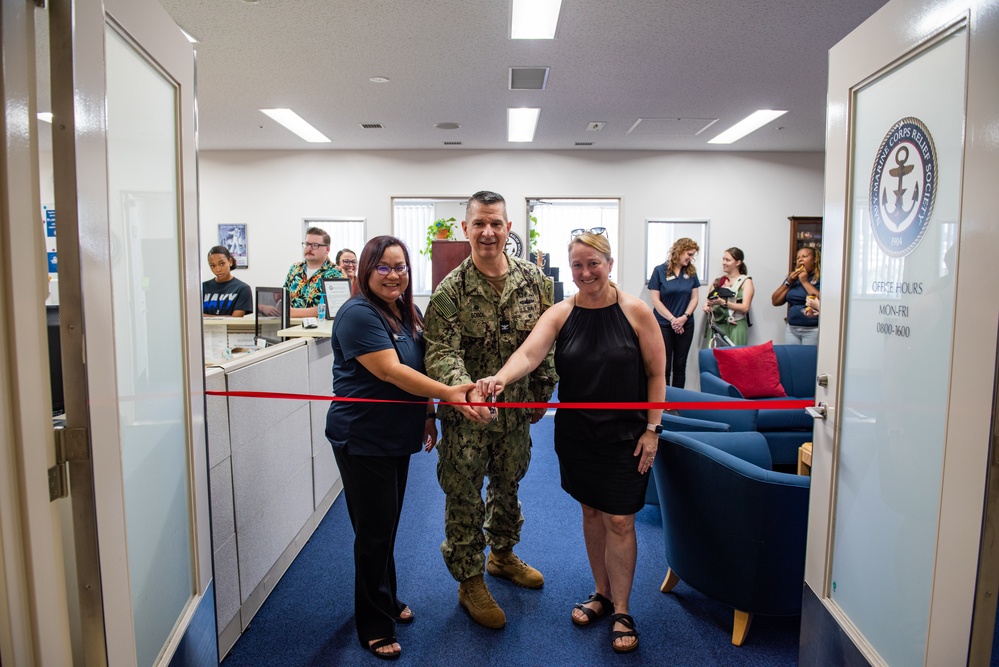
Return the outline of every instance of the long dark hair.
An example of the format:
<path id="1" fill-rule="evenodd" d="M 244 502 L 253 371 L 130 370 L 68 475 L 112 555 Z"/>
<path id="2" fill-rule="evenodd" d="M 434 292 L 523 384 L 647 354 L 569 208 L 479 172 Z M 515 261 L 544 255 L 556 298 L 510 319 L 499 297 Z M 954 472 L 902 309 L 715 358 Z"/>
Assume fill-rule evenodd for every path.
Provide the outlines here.
<path id="1" fill-rule="evenodd" d="M 354 289 L 355 294 L 359 293 L 380 312 L 384 315 L 394 331 L 399 332 L 403 324 L 387 306 L 383 300 L 371 291 L 369 283 L 370 274 L 375 271 L 385 251 L 392 246 L 398 246 L 402 249 L 407 267 L 411 267 L 409 252 L 403 241 L 395 237 L 383 235 L 372 238 L 367 242 L 362 250 L 357 271 Z M 410 334 L 415 336 L 422 323 L 413 299 L 413 291 L 412 276 L 410 275 L 405 291 L 398 301 L 399 310 L 408 321 Z"/>
<path id="2" fill-rule="evenodd" d="M 218 245 L 213 247 L 208 251 L 207 258 L 210 262 L 210 256 L 214 254 L 219 254 L 225 256 L 230 265 L 230 270 L 235 269 L 236 267 L 236 261 L 228 248 L 222 245 Z"/>

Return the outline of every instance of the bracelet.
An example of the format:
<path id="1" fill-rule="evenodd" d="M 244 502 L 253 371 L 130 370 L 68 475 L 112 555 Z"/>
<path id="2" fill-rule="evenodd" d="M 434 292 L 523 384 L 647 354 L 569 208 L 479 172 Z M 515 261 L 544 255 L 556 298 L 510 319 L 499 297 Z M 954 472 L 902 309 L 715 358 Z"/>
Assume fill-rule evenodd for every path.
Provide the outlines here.
<path id="1" fill-rule="evenodd" d="M 685 311 L 684 316 L 688 319 L 692 317 L 692 313 L 686 313 Z"/>
<path id="2" fill-rule="evenodd" d="M 790 283 L 785 279 L 783 282 L 784 285 L 788 287 L 790 287 Z"/>
<path id="3" fill-rule="evenodd" d="M 427 413 L 426 418 L 429 419 L 436 419 L 437 414 L 436 411 L 431 411 Z"/>

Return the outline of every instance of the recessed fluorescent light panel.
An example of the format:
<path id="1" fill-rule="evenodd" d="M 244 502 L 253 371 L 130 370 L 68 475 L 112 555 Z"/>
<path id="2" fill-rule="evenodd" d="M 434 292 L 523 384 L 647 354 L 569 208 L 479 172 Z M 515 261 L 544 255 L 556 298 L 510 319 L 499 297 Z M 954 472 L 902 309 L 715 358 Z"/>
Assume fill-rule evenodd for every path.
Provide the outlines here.
<path id="1" fill-rule="evenodd" d="M 540 112 L 540 108 L 510 108 L 508 111 L 508 142 L 532 142 L 534 139 L 535 132 Z"/>
<path id="2" fill-rule="evenodd" d="M 279 123 L 306 141 L 312 143 L 328 143 L 332 141 L 299 116 L 292 110 L 285 108 L 278 109 L 260 109 L 260 111 Z"/>
<path id="3" fill-rule="evenodd" d="M 561 6 L 561 0 L 512 0 L 512 10 L 511 39 L 554 39 Z"/>
<path id="4" fill-rule="evenodd" d="M 51 124 L 53 121 L 53 114 L 50 112 L 38 112 L 37 115 L 38 120 Z"/>
<path id="5" fill-rule="evenodd" d="M 757 111 L 707 142 L 711 144 L 731 144 L 751 133 L 775 119 L 787 113 L 787 110 L 768 110 L 766 109 Z"/>

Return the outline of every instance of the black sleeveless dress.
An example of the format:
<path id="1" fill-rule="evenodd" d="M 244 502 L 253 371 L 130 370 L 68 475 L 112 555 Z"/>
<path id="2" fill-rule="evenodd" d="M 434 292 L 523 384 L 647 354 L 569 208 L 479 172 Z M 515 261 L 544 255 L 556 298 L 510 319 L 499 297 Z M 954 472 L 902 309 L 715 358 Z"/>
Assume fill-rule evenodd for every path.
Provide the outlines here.
<path id="1" fill-rule="evenodd" d="M 634 514 L 644 506 L 649 474 L 638 473 L 639 458 L 632 455 L 647 424 L 647 410 L 558 409 L 555 416 L 555 448 L 559 459 L 562 488 L 577 501 L 606 513 L 621 515 Z M 618 303 L 603 308 L 593 309 L 574 307 L 557 337 L 554 359 L 559 378 L 559 400 L 565 402 L 639 402 L 647 400 L 647 379 L 637 336 Z"/>

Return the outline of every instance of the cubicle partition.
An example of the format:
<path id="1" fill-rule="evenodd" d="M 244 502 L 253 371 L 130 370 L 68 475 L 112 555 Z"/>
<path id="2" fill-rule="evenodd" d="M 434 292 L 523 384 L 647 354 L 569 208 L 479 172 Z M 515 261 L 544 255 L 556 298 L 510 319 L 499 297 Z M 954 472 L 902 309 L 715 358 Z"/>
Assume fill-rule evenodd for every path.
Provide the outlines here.
<path id="1" fill-rule="evenodd" d="M 211 396 L 207 397 L 212 515 L 216 584 L 219 655 L 226 655 L 317 527 L 343 486 L 324 432 L 328 402 Z M 205 370 L 208 390 L 253 391 L 330 395 L 332 356 L 330 338 L 293 338 L 242 358 Z"/>

